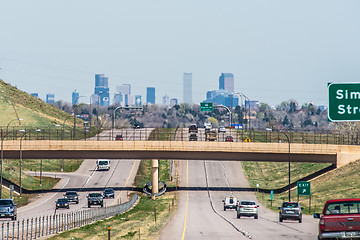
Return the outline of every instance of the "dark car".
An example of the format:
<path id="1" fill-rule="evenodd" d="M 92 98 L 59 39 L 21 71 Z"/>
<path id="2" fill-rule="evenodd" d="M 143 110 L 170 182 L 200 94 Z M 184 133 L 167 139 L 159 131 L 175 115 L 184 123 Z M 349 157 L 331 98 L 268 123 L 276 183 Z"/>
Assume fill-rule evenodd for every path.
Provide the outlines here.
<path id="1" fill-rule="evenodd" d="M 196 124 L 193 124 L 189 126 L 189 133 L 195 132 L 193 133 L 198 133 L 198 128 Z"/>
<path id="2" fill-rule="evenodd" d="M 89 208 L 93 205 L 101 205 L 99 206 L 103 207 L 103 197 L 101 193 L 89 193 L 87 197 L 88 199 L 88 208 Z"/>
<path id="3" fill-rule="evenodd" d="M 133 127 L 135 129 L 140 128 L 140 125 L 138 124 L 134 124 Z"/>
<path id="4" fill-rule="evenodd" d="M 61 208 L 65 208 L 69 209 L 70 205 L 69 200 L 66 198 L 62 198 L 58 199 L 55 203 L 56 203 L 56 209 Z"/>
<path id="5" fill-rule="evenodd" d="M 123 140 L 123 136 L 121 135 L 116 135 L 114 139 L 114 140 L 118 140 L 122 141 Z"/>
<path id="6" fill-rule="evenodd" d="M 279 221 L 282 222 L 284 221 L 282 220 L 298 220 L 300 224 L 302 221 L 302 209 L 304 208 L 301 208 L 299 203 L 297 202 L 283 202 L 281 207 L 279 207 L 280 211 L 279 212 Z"/>
<path id="7" fill-rule="evenodd" d="M 231 136 L 226 136 L 225 139 L 226 142 L 233 142 L 233 137 Z"/>
<path id="8" fill-rule="evenodd" d="M 17 208 L 15 203 L 13 199 L 0 199 L 0 217 L 3 218 L 10 218 L 13 220 L 17 220 Z"/>
<path id="9" fill-rule="evenodd" d="M 104 189 L 102 196 L 103 194 L 103 198 L 113 198 L 115 197 L 115 193 L 113 189 L 111 188 L 108 188 Z"/>
<path id="10" fill-rule="evenodd" d="M 196 134 L 190 134 L 189 137 L 189 141 L 197 141 L 198 138 Z"/>
<path id="11" fill-rule="evenodd" d="M 75 191 L 68 191 L 64 194 L 64 198 L 65 198 L 70 202 L 75 202 L 77 205 L 79 202 L 78 193 Z"/>

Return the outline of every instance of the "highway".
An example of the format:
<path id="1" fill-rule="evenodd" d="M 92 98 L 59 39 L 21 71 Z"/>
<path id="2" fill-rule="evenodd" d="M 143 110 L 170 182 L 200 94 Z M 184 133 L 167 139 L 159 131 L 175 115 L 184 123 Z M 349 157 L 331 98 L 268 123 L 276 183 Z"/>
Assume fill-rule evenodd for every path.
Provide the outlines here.
<path id="1" fill-rule="evenodd" d="M 119 187 L 132 187 L 140 162 L 139 160 L 110 160 L 111 164 L 111 167 L 109 171 L 96 171 L 96 159 L 85 159 L 77 171 L 70 173 L 61 172 L 43 173 L 43 176 L 62 178 L 54 188 L 62 190 L 58 192 L 52 192 L 40 194 L 28 204 L 25 206 L 18 208 L 18 220 L 29 219 L 36 217 L 54 214 L 56 210 L 58 213 L 64 213 L 79 210 L 87 207 L 87 196 L 89 192 L 100 192 L 106 187 L 112 188 Z M 65 190 L 73 190 L 78 191 L 80 204 L 70 203 L 70 209 L 61 209 L 55 210 L 55 202 L 58 198 L 62 198 Z M 107 206 L 123 202 L 128 201 L 127 191 L 115 191 L 115 199 L 104 199 L 104 205 Z M 129 140 L 132 138 L 136 137 L 140 138 L 140 131 L 135 130 L 124 136 L 124 140 Z M 101 137 L 104 136 L 110 136 L 109 131 L 105 131 L 100 134 L 100 140 L 109 140 L 109 137 Z M 141 138 L 147 138 L 152 129 L 149 129 L 146 134 L 142 133 Z M 121 134 L 122 130 L 115 130 L 112 135 Z M 4 222 L 9 221 L 9 219 L 2 218 L 0 222 Z M 91 188 L 97 191 L 89 190 Z M 91 206 L 95 208 L 99 206 Z"/>
<path id="2" fill-rule="evenodd" d="M 301 239 L 305 240 L 315 239 L 317 235 L 318 220 L 316 220 L 311 216 L 303 215 L 303 222 L 291 221 L 286 220 L 280 224 L 278 220 L 278 214 L 267 209 L 261 205 L 252 192 L 232 192 L 232 188 L 249 187 L 248 183 L 242 170 L 241 162 L 197 161 L 180 161 L 180 183 L 181 187 L 194 187 L 195 189 L 201 187 L 199 190 L 183 191 L 179 193 L 180 198 L 177 212 L 162 232 L 160 239 L 166 240 L 169 239 L 235 239 Z M 236 219 L 236 210 L 230 210 L 224 211 L 222 201 L 227 196 L 233 196 L 240 200 L 255 200 L 259 205 L 259 219 L 243 217 Z M 217 188 L 217 191 L 207 191 L 206 187 Z M 186 135 L 186 129 L 181 132 Z"/>

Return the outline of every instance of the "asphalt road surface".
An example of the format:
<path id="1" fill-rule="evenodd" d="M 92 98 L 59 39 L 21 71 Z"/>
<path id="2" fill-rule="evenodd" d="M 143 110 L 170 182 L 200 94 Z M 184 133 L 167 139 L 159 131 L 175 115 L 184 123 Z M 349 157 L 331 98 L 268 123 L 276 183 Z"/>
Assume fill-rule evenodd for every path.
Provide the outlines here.
<path id="1" fill-rule="evenodd" d="M 254 194 L 250 192 L 232 192 L 231 187 L 248 187 L 247 181 L 243 173 L 240 162 L 194 161 L 181 161 L 181 187 L 189 187 L 190 191 L 181 191 L 178 211 L 162 232 L 161 239 L 235 239 L 282 239 L 286 240 L 291 239 L 316 239 L 318 222 L 311 216 L 303 215 L 303 222 L 291 221 L 278 222 L 278 213 L 273 212 L 260 205 L 259 210 L 259 219 L 243 217 L 237 220 L 235 210 L 230 210 L 224 211 L 222 201 L 227 196 L 233 195 L 239 200 L 254 200 L 259 203 Z M 211 191 L 207 191 L 207 186 L 211 187 Z"/>
<path id="2" fill-rule="evenodd" d="M 139 160 L 110 160 L 111 164 L 111 167 L 109 171 L 96 171 L 96 159 L 86 159 L 76 172 L 70 173 L 59 172 L 55 173 L 43 173 L 43 176 L 47 176 L 61 178 L 59 182 L 54 188 L 60 190 L 57 192 L 52 192 L 40 194 L 27 205 L 22 207 L 18 208 L 18 220 L 29 219 L 35 217 L 50 215 L 55 213 L 55 211 L 63 213 L 79 210 L 83 208 L 87 208 L 87 200 L 86 196 L 91 192 L 101 192 L 105 187 L 114 188 L 132 187 L 140 162 Z M 55 210 L 55 202 L 58 198 L 62 198 L 66 190 L 71 190 L 78 191 L 80 204 L 70 203 L 70 209 L 61 209 Z M 114 130 L 113 134 L 120 134 L 123 132 L 127 132 L 124 137 L 124 140 L 129 140 L 136 137 L 146 139 L 151 132 L 152 129 L 148 129 L 146 133 L 139 131 L 142 129 L 136 129 L 134 130 L 125 131 L 119 130 Z M 128 201 L 128 191 L 120 190 L 115 191 L 115 199 L 104 199 L 104 206 L 108 206 Z M 105 131 L 100 134 L 99 140 L 110 140 L 109 136 L 111 135 L 110 131 Z M 10 220 L 8 219 L 0 219 L 0 223 Z M 92 140 L 96 140 L 95 136 Z M 99 206 L 91 206 L 95 207 Z"/>

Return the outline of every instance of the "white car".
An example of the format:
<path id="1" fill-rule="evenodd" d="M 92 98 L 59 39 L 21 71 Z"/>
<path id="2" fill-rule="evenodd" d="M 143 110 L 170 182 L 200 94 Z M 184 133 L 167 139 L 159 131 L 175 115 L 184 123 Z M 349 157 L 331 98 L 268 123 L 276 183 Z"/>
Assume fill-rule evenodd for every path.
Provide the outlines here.
<path id="1" fill-rule="evenodd" d="M 223 199 L 224 207 L 224 211 L 226 211 L 226 209 L 236 209 L 237 207 L 238 202 L 236 198 L 237 197 L 231 196 L 230 197 L 226 197 L 224 201 Z"/>
<path id="2" fill-rule="evenodd" d="M 219 127 L 218 132 L 220 133 L 221 132 L 225 133 L 226 131 L 225 127 Z"/>
<path id="3" fill-rule="evenodd" d="M 240 218 L 241 216 L 254 217 L 254 219 L 258 219 L 258 209 L 259 205 L 256 204 L 255 201 L 247 200 L 241 200 L 239 204 L 237 210 L 237 218 Z"/>

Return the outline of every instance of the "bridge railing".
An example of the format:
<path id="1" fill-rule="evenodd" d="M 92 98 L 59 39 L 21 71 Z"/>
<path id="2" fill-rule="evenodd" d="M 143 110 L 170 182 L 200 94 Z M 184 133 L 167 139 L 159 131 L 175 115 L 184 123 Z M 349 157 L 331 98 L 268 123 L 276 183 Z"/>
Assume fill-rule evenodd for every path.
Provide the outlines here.
<path id="1" fill-rule="evenodd" d="M 89 133 L 85 131 L 77 131 L 76 136 L 76 140 L 97 141 L 108 141 L 115 140 L 116 135 L 121 135 L 123 141 L 190 141 L 189 134 L 196 134 L 197 138 L 196 141 L 206 141 L 205 133 L 204 129 L 199 129 L 197 133 L 189 133 L 187 128 L 172 128 L 168 129 L 160 128 L 145 128 L 133 129 L 110 129 L 102 131 L 94 137 L 90 137 Z M 313 144 L 325 144 L 348 145 L 360 145 L 360 134 L 356 132 L 352 133 L 343 133 L 332 131 L 305 131 L 301 132 L 285 131 L 292 143 Z M 22 136 L 24 140 L 73 140 L 73 131 L 57 128 L 40 128 L 0 127 L 0 136 L 6 140 L 19 140 Z M 243 130 L 227 129 L 225 133 L 217 133 L 217 137 L 216 141 L 223 142 L 228 141 L 228 136 L 232 136 L 234 142 L 245 142 L 249 140 L 252 142 L 266 142 L 270 143 L 281 142 L 287 142 L 286 136 L 280 132 L 274 132 L 259 130 L 250 130 L 252 131 Z M 24 129 L 26 134 L 18 130 Z"/>

